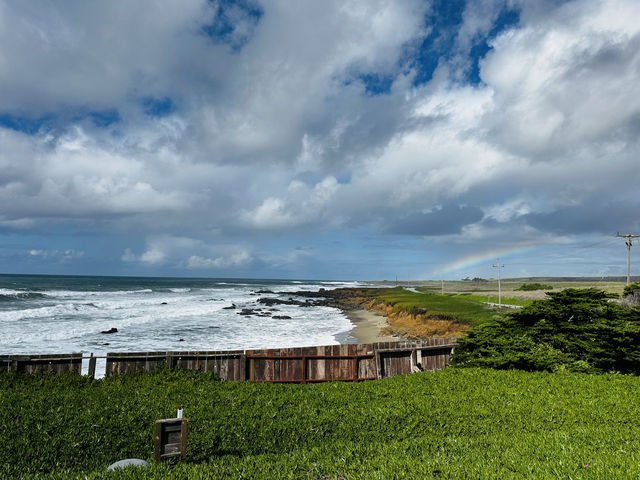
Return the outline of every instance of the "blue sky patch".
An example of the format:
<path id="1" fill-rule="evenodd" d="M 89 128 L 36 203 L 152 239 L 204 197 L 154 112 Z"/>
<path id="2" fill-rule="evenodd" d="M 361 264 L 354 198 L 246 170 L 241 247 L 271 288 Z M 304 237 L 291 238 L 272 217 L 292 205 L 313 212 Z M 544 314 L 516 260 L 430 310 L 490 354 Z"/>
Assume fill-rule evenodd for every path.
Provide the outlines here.
<path id="1" fill-rule="evenodd" d="M 54 117 L 51 115 L 47 115 L 35 118 L 24 117 L 8 114 L 0 114 L 0 126 L 30 135 L 34 135 L 42 129 L 47 130 L 51 128 Z"/>
<path id="2" fill-rule="evenodd" d="M 462 16 L 465 5 L 465 0 L 435 0 L 432 8 L 425 18 L 425 25 L 431 28 L 431 32 L 422 42 L 412 63 L 417 73 L 414 82 L 415 86 L 421 85 L 430 81 L 441 57 L 446 56 L 451 52 L 459 26 L 462 22 Z"/>
<path id="3" fill-rule="evenodd" d="M 229 44 L 234 51 L 240 51 L 245 44 L 249 41 L 255 27 L 259 22 L 264 12 L 258 4 L 251 0 L 221 0 L 209 2 L 215 6 L 215 15 L 212 22 L 202 28 L 204 34 L 208 36 L 214 43 Z M 238 28 L 240 24 L 243 28 Z"/>
<path id="4" fill-rule="evenodd" d="M 366 93 L 371 96 L 390 93 L 391 87 L 395 76 L 372 73 L 367 73 L 369 74 L 364 74 L 359 77 L 365 86 Z"/>
<path id="5" fill-rule="evenodd" d="M 5 113 L 0 115 L 0 126 L 30 135 L 35 135 L 40 132 L 62 127 L 74 123 L 80 123 L 88 119 L 98 128 L 106 128 L 120 121 L 120 117 L 119 112 L 115 109 L 107 109 L 98 111 L 86 111 L 64 112 L 53 114 L 49 114 L 37 117 L 26 117 Z"/>
<path id="6" fill-rule="evenodd" d="M 471 84 L 477 85 L 481 83 L 479 72 L 479 62 L 492 48 L 487 44 L 500 33 L 506 29 L 519 23 L 520 17 L 520 10 L 514 10 L 504 9 L 501 12 L 492 29 L 487 36 L 483 38 L 472 47 L 470 52 L 470 56 L 472 64 L 467 78 Z"/>
<path id="7" fill-rule="evenodd" d="M 118 111 L 114 109 L 110 109 L 106 110 L 100 111 L 95 111 L 89 112 L 86 116 L 92 120 L 93 124 L 97 127 L 102 128 L 106 128 L 120 121 L 120 116 Z"/>
<path id="8" fill-rule="evenodd" d="M 417 73 L 414 82 L 415 87 L 424 84 L 431 80 L 441 58 L 450 59 L 455 53 L 454 48 L 459 28 L 462 23 L 462 17 L 465 6 L 465 0 L 436 0 L 432 10 L 425 18 L 425 25 L 431 29 L 429 35 L 425 37 L 418 49 L 413 54 L 413 58 L 410 63 Z M 471 67 L 466 73 L 466 82 L 475 85 L 481 83 L 479 72 L 479 61 L 490 51 L 489 42 L 504 30 L 518 23 L 520 19 L 520 11 L 516 9 L 509 9 L 505 8 L 500 13 L 489 33 L 484 37 L 477 39 L 468 54 L 470 59 Z"/>
<path id="9" fill-rule="evenodd" d="M 163 117 L 169 115 L 175 111 L 175 105 L 171 98 L 167 97 L 162 98 L 158 98 L 148 97 L 143 100 L 144 111 L 148 116 L 155 117 Z"/>

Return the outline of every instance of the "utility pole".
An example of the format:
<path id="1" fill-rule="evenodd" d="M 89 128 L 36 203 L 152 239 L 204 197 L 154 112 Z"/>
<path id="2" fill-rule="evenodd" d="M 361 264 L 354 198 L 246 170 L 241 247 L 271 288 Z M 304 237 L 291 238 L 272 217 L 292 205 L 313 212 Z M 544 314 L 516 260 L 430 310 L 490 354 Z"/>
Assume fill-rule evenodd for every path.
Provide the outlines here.
<path id="1" fill-rule="evenodd" d="M 501 265 L 498 257 L 497 261 L 498 263 L 491 266 L 498 269 L 498 288 L 499 292 L 498 301 L 498 306 L 500 309 L 501 305 L 501 278 L 500 269 L 505 267 L 504 266 L 503 264 Z"/>
<path id="2" fill-rule="evenodd" d="M 441 296 L 444 296 L 444 273 L 442 273 L 441 288 Z"/>
<path id="3" fill-rule="evenodd" d="M 627 247 L 627 278 L 626 285 L 630 285 L 630 251 L 632 244 L 632 238 L 636 238 L 640 237 L 640 235 L 636 234 L 621 234 L 618 232 L 615 237 L 627 238 L 625 243 Z"/>

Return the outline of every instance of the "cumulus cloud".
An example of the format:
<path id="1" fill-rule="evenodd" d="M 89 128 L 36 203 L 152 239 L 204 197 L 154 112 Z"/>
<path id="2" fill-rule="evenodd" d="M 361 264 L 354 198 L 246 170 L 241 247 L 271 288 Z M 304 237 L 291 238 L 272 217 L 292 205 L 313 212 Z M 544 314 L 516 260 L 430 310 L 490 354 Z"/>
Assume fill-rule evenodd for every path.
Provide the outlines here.
<path id="1" fill-rule="evenodd" d="M 220 269 L 255 265 L 256 251 L 278 236 L 292 248 L 301 236 L 371 229 L 396 235 L 440 237 L 459 242 L 489 240 L 508 230 L 552 243 L 556 239 L 636 226 L 640 113 L 640 5 L 635 0 L 574 0 L 569 2 L 504 0 L 468 1 L 457 22 L 436 22 L 437 12 L 429 2 L 388 0 L 303 2 L 225 2 L 165 0 L 150 13 L 148 4 L 117 1 L 96 5 L 83 2 L 0 2 L 0 203 L 0 227 L 14 233 L 53 225 L 116 232 L 124 238 L 117 254 L 127 264 L 188 269 Z M 433 54 L 434 74 L 423 79 L 421 51 Z M 595 208 L 604 197 L 607 208 Z"/>
<path id="2" fill-rule="evenodd" d="M 28 255 L 32 257 L 37 257 L 42 259 L 51 260 L 57 261 L 63 263 L 82 258 L 85 252 L 72 249 L 60 250 L 50 250 L 36 249 L 32 249 L 28 251 Z"/>
<path id="3" fill-rule="evenodd" d="M 191 270 L 207 270 L 226 269 L 250 264 L 253 259 L 249 250 L 239 245 L 235 245 L 208 243 L 198 239 L 166 235 L 147 237 L 146 248 L 141 254 L 135 254 L 131 248 L 126 248 L 120 258 L 125 262 L 135 262 L 149 266 L 160 265 L 167 265 L 174 268 L 185 268 Z"/>
<path id="4" fill-rule="evenodd" d="M 313 223 L 330 216 L 325 209 L 335 201 L 335 197 L 340 187 L 335 177 L 327 177 L 311 188 L 303 182 L 293 180 L 289 185 L 285 199 L 270 197 L 264 200 L 259 206 L 252 210 L 242 212 L 241 221 L 251 227 L 262 229 L 270 229 L 300 226 L 306 224 Z M 331 222 L 337 222 L 339 218 L 331 214 Z"/>
<path id="5" fill-rule="evenodd" d="M 227 257 L 205 258 L 196 255 L 189 257 L 187 264 L 188 269 L 212 269 L 227 268 L 237 266 L 245 265 L 251 261 L 251 257 L 249 253 L 245 251 L 240 251 Z"/>

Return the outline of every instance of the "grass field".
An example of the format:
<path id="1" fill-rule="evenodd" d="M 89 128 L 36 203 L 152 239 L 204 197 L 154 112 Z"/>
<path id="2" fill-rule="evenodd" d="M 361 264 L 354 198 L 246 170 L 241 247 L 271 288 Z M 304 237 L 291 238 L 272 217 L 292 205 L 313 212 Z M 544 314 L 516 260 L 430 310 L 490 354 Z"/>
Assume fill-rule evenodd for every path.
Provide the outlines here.
<path id="1" fill-rule="evenodd" d="M 511 299 L 522 300 L 533 300 L 545 298 L 545 290 L 521 291 L 516 290 L 524 284 L 540 282 L 553 287 L 552 292 L 569 288 L 594 288 L 621 295 L 626 282 L 580 280 L 568 281 L 559 281 L 551 279 L 534 279 L 530 280 L 520 279 L 506 279 L 501 281 L 502 299 L 507 300 Z M 491 280 L 484 282 L 462 281 L 444 281 L 444 293 L 461 294 L 475 294 L 481 297 L 491 296 L 497 298 L 498 294 L 498 280 Z M 442 287 L 441 282 L 432 281 L 428 282 L 416 282 L 418 288 L 440 293 Z"/>
<path id="2" fill-rule="evenodd" d="M 472 304 L 498 303 L 498 286 L 497 279 L 483 282 L 464 281 L 430 282 L 415 282 L 409 286 L 382 289 L 377 297 L 385 301 L 396 302 L 396 311 L 400 309 L 427 308 L 439 311 L 450 311 L 460 315 L 460 320 L 473 325 L 483 323 L 491 318 L 493 314 L 486 311 L 486 307 Z M 553 286 L 550 290 L 519 291 L 518 288 L 534 281 L 516 280 L 511 279 L 501 281 L 501 300 L 502 304 L 524 306 L 529 305 L 532 301 L 546 298 L 546 292 L 555 292 L 570 288 L 594 288 L 618 295 L 622 294 L 625 282 L 569 281 L 557 281 L 545 279 L 543 284 Z M 421 296 L 407 289 L 411 288 L 426 295 Z"/>
<path id="3" fill-rule="evenodd" d="M 227 383 L 212 381 L 210 374 L 195 372 L 167 371 L 152 374 L 128 375 L 95 382 L 78 376 L 44 377 L 0 375 L 0 478 L 160 478 L 171 479 L 228 478 L 329 479 L 458 478 L 501 479 L 522 478 L 623 479 L 640 477 L 640 379 L 634 376 L 535 373 L 452 368 L 377 381 L 310 385 Z M 174 416 L 177 405 L 183 405 L 188 419 L 188 463 L 183 466 L 152 465 L 148 470 L 131 469 L 107 476 L 104 469 L 110 463 L 130 456 L 150 460 L 153 452 L 153 424 L 156 419 Z"/>
<path id="4" fill-rule="evenodd" d="M 406 312 L 410 314 L 425 310 L 432 315 L 449 315 L 454 317 L 459 321 L 473 326 L 487 322 L 494 317 L 495 312 L 489 309 L 479 301 L 471 296 L 447 294 L 443 296 L 426 291 L 422 293 L 418 293 L 401 288 L 385 289 L 375 293 L 376 298 L 380 301 L 392 306 L 394 313 Z"/>

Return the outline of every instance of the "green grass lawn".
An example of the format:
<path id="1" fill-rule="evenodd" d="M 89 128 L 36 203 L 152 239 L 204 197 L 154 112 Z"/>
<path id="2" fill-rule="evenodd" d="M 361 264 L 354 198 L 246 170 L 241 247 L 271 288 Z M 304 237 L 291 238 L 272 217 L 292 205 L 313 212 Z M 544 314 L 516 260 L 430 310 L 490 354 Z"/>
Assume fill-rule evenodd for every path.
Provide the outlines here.
<path id="1" fill-rule="evenodd" d="M 615 479 L 640 477 L 640 379 L 635 376 L 537 373 L 452 368 L 437 372 L 428 372 L 378 381 L 305 385 L 214 382 L 209 374 L 197 372 L 165 371 L 154 374 L 125 375 L 98 382 L 74 375 L 44 377 L 0 374 L 0 478 L 160 478 L 171 479 L 228 478 L 329 479 L 514 478 Z M 154 465 L 146 470 L 128 470 L 109 476 L 103 471 L 109 463 L 131 456 L 150 460 L 153 454 L 153 426 L 156 419 L 174 416 L 177 405 L 183 405 L 188 419 L 188 463 L 183 466 Z"/>
<path id="2" fill-rule="evenodd" d="M 421 309 L 426 309 L 428 313 L 433 314 L 442 313 L 451 315 L 459 321 L 473 326 L 481 324 L 491 320 L 495 317 L 496 313 L 471 295 L 433 294 L 427 289 L 421 291 L 425 293 L 417 293 L 398 287 L 391 289 L 372 289 L 372 295 L 384 302 L 393 306 L 394 311 L 399 312 L 404 311 L 412 314 Z"/>
<path id="3" fill-rule="evenodd" d="M 526 306 L 531 304 L 534 300 L 528 300 L 513 298 L 509 298 L 501 297 L 501 303 L 507 305 L 511 305 Z M 463 295 L 466 297 L 474 301 L 482 303 L 487 302 L 494 303 L 498 304 L 498 296 L 468 295 Z"/>

